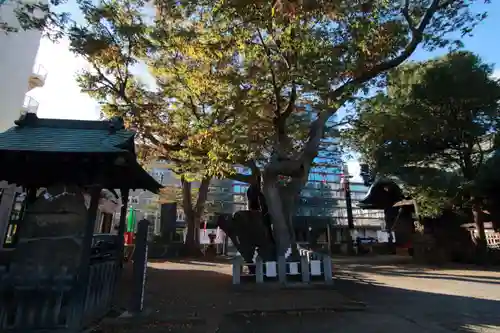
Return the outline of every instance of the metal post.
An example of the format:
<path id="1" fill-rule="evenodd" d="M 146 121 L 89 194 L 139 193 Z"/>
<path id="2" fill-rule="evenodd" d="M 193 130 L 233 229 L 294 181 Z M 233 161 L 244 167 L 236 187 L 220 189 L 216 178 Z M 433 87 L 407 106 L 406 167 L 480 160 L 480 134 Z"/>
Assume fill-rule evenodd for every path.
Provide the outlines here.
<path id="1" fill-rule="evenodd" d="M 328 252 L 331 256 L 332 253 L 332 249 L 331 236 L 331 227 L 329 222 L 327 225 L 326 232 L 327 230 L 327 238 Z"/>
<path id="2" fill-rule="evenodd" d="M 343 172 L 343 179 L 344 189 L 346 204 L 347 216 L 348 226 L 347 245 L 348 253 L 352 255 L 354 251 L 353 248 L 352 232 L 354 229 L 354 222 L 352 208 L 352 201 L 350 187 L 350 180 L 349 182 L 350 174 L 349 176 L 347 165 L 345 165 Z"/>
<path id="3" fill-rule="evenodd" d="M 149 221 L 144 219 L 144 220 L 139 221 L 136 236 L 136 243 L 134 255 L 133 274 L 133 288 L 131 310 L 132 313 L 137 313 L 142 312 L 144 303 L 144 293 L 146 278 L 147 266 L 148 248 L 147 237 L 148 235 Z"/>

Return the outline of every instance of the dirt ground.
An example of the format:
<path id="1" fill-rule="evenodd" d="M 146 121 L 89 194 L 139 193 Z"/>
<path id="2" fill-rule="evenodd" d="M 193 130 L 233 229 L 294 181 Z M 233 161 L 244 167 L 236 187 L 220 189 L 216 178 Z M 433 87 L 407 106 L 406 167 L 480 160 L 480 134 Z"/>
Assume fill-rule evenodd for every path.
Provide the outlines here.
<path id="1" fill-rule="evenodd" d="M 425 332 L 483 332 L 487 333 L 500 332 L 500 273 L 493 270 L 482 270 L 472 267 L 428 268 L 411 265 L 406 258 L 388 257 L 334 259 L 335 282 L 333 287 L 313 288 L 282 288 L 275 284 L 265 287 L 251 285 L 241 288 L 232 287 L 230 264 L 221 262 L 182 261 L 172 262 L 149 262 L 145 301 L 145 316 L 128 319 L 105 320 L 95 333 L 132 332 L 177 332 L 262 333 L 270 332 L 305 333 L 330 333 L 334 331 L 343 333 L 390 332 L 420 333 Z M 130 284 L 130 267 L 127 268 L 118 304 L 123 308 L 128 306 L 127 288 Z"/>
<path id="2" fill-rule="evenodd" d="M 344 311 L 357 311 L 364 309 L 364 305 L 349 299 L 330 286 L 322 286 L 306 288 L 283 288 L 277 284 L 266 285 L 258 287 L 254 285 L 245 285 L 238 287 L 232 285 L 231 270 L 230 264 L 217 262 L 187 261 L 166 262 L 150 262 L 148 265 L 146 289 L 144 302 L 145 306 L 145 314 L 143 318 L 105 320 L 94 332 L 104 333 L 121 332 L 221 332 L 222 321 L 234 323 L 251 323 L 262 317 L 301 316 L 305 313 L 309 314 L 321 312 Z M 131 282 L 131 267 L 127 265 L 121 289 L 125 291 L 119 295 L 118 300 L 119 308 L 127 308 L 130 297 L 126 291 Z"/>

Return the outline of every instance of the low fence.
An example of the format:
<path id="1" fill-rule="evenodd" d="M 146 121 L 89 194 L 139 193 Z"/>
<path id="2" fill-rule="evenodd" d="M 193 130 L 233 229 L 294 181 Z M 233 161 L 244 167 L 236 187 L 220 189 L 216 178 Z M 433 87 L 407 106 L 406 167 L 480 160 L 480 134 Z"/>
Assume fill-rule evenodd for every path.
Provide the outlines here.
<path id="1" fill-rule="evenodd" d="M 277 281 L 281 283 L 296 282 L 308 283 L 315 280 L 321 280 L 328 284 L 333 283 L 333 267 L 331 258 L 327 255 L 323 255 L 309 250 L 299 249 L 300 261 L 289 261 L 283 256 L 278 258 L 278 261 L 271 261 L 263 262 L 261 258 L 257 256 L 253 263 L 246 263 L 242 257 L 238 256 L 233 259 L 232 263 L 233 273 L 232 271 L 233 284 L 237 285 L 245 281 L 249 281 L 257 283 L 263 283 L 269 281 Z"/>

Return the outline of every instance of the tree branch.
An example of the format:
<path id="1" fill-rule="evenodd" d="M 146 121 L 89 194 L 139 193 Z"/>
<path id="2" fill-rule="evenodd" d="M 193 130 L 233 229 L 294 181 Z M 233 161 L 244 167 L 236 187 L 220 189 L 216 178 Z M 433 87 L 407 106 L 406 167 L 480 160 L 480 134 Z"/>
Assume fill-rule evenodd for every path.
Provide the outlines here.
<path id="1" fill-rule="evenodd" d="M 416 28 L 412 32 L 412 38 L 400 55 L 392 59 L 382 62 L 355 78 L 329 93 L 328 99 L 330 103 L 335 103 L 336 107 L 331 107 L 323 112 L 319 113 L 318 117 L 310 126 L 309 137 L 301 157 L 299 163 L 295 165 L 287 165 L 294 170 L 289 173 L 294 174 L 304 170 L 306 166 L 311 164 L 313 159 L 317 156 L 317 152 L 324 130 L 325 125 L 328 119 L 337 111 L 339 106 L 343 105 L 352 95 L 360 85 L 374 78 L 381 73 L 396 67 L 409 58 L 423 39 L 423 32 L 431 20 L 436 11 L 439 10 L 439 0 L 433 0 Z M 276 170 L 287 168 L 284 163 L 290 164 L 293 161 L 284 161 L 282 162 L 276 162 Z"/>
<path id="2" fill-rule="evenodd" d="M 279 119 L 281 111 L 281 87 L 278 85 L 275 71 L 274 70 L 273 63 L 271 57 L 271 52 L 269 48 L 265 42 L 261 32 L 259 28 L 257 30 L 258 37 L 265 51 L 266 55 L 270 68 L 271 75 L 273 87 L 274 92 L 276 100 L 276 107 L 274 112 L 275 116 L 275 119 Z"/>
<path id="3" fill-rule="evenodd" d="M 427 9 L 421 20 L 415 29 L 412 29 L 412 37 L 410 41 L 403 50 L 399 56 L 380 63 L 369 70 L 365 72 L 338 88 L 329 93 L 331 101 L 336 101 L 345 94 L 352 94 L 355 89 L 361 84 L 366 82 L 374 78 L 381 73 L 396 67 L 408 59 L 418 46 L 423 39 L 423 32 L 430 22 L 434 14 L 440 9 L 439 4 L 440 0 L 433 0 L 431 4 Z"/>
<path id="4" fill-rule="evenodd" d="M 297 97 L 297 90 L 296 83 L 292 81 L 292 86 L 289 98 L 289 102 L 286 109 L 285 110 L 280 116 L 280 123 L 279 125 L 284 127 L 285 121 L 291 114 L 295 108 L 295 104 Z"/>

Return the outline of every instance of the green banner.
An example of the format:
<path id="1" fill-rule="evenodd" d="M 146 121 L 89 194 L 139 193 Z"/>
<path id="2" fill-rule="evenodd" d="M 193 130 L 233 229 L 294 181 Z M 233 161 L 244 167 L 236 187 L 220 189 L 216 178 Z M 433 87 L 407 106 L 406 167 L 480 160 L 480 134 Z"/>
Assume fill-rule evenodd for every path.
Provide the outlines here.
<path id="1" fill-rule="evenodd" d="M 133 207 L 130 207 L 129 210 L 127 220 L 127 232 L 135 232 L 136 216 L 135 211 Z"/>

